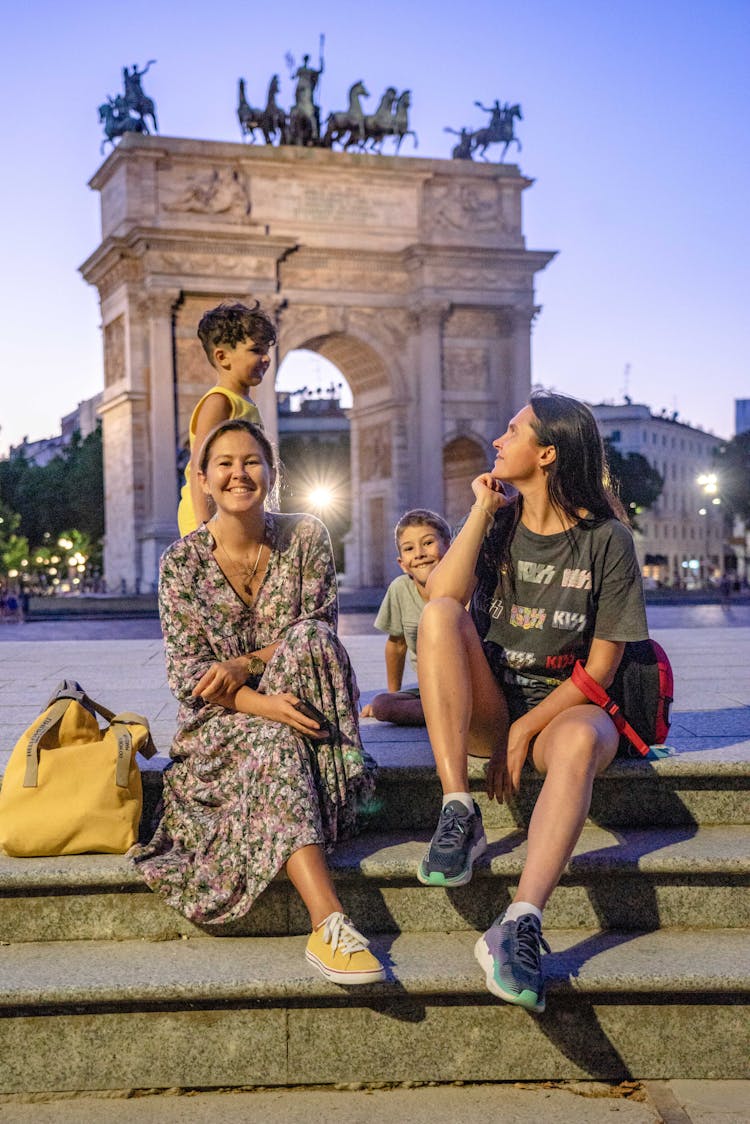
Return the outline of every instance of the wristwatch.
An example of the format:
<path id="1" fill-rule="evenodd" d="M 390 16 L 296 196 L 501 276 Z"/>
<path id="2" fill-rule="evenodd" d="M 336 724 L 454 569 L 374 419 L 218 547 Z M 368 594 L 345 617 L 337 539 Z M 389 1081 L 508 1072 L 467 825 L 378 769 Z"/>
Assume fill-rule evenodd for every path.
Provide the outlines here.
<path id="1" fill-rule="evenodd" d="M 247 657 L 247 671 L 248 677 L 261 677 L 265 670 L 266 662 L 256 654 L 251 656 Z"/>

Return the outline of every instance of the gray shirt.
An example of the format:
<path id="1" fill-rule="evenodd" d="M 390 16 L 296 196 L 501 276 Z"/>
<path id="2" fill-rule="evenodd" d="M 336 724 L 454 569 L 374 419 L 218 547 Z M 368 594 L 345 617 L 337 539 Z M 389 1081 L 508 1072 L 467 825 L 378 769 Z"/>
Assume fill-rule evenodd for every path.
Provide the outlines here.
<path id="1" fill-rule="evenodd" d="M 580 523 L 568 531 L 550 535 L 536 535 L 519 522 L 511 546 L 511 558 L 516 587 L 504 589 L 497 570 L 502 537 L 509 532 L 511 515 L 503 514 L 486 537 L 477 564 L 478 584 L 470 607 L 493 672 L 507 693 L 521 694 L 528 704 L 535 705 L 571 674 L 575 661 L 586 660 L 593 638 L 616 642 L 646 639 L 648 633 L 640 572 L 630 531 L 616 519 Z"/>
<path id="2" fill-rule="evenodd" d="M 416 671 L 417 653 L 417 633 L 419 620 L 425 604 L 414 581 L 407 574 L 402 574 L 391 582 L 387 590 L 375 620 L 375 627 L 391 636 L 404 637 L 413 667 Z"/>

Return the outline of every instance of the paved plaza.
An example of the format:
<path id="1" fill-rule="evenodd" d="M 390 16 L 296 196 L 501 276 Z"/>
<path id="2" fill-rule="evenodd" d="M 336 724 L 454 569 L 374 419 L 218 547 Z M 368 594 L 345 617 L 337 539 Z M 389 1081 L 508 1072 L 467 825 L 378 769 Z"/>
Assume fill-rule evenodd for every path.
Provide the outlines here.
<path id="1" fill-rule="evenodd" d="M 193 1096 L 160 1096 L 102 1100 L 93 1095 L 44 1102 L 44 1098 L 0 1097 L 0 1120 L 9 1124 L 42 1124 L 46 1121 L 106 1124 L 183 1121 L 190 1122 L 255 1119 L 264 1122 L 329 1119 L 366 1124 L 387 1117 L 412 1121 L 430 1120 L 431 1124 L 477 1115 L 488 1121 L 604 1121 L 613 1118 L 634 1124 L 667 1121 L 671 1124 L 739 1124 L 750 1120 L 750 1082 L 736 1081 L 671 1081 L 638 1083 L 638 1100 L 626 1089 L 586 1083 L 554 1088 L 507 1084 L 361 1090 L 210 1091 Z M 158 622 L 154 620 L 106 621 L 63 621 L 0 626 L 0 771 L 18 737 L 43 706 L 62 678 L 76 678 L 91 696 L 113 710 L 134 709 L 149 717 L 160 758 L 166 763 L 177 708 L 167 686 Z M 656 770 L 723 770 L 750 761 L 750 605 L 654 606 L 648 610 L 652 635 L 668 650 L 675 671 L 676 695 L 670 739 L 675 756 L 655 765 Z M 354 663 L 364 702 L 384 685 L 383 638 L 373 630 L 371 614 L 342 614 L 340 632 Z M 424 731 L 391 731 L 370 719 L 362 725 L 367 748 L 383 764 L 430 764 L 431 754 Z"/>
<path id="2" fill-rule="evenodd" d="M 148 717 L 160 757 L 167 758 L 178 708 L 167 684 L 158 620 L 45 621 L 0 625 L 0 769 L 4 765 L 15 741 L 42 708 L 63 678 L 76 678 L 91 697 L 113 710 L 134 710 Z M 675 700 L 669 744 L 676 750 L 676 760 L 707 763 L 749 761 L 750 753 L 750 604 L 726 606 L 712 605 L 649 607 L 650 631 L 669 653 L 675 673 Z M 384 637 L 374 630 L 370 614 L 343 613 L 339 631 L 352 659 L 364 703 L 385 686 Z M 379 753 L 408 755 L 408 764 L 427 764 L 433 759 L 424 732 L 390 730 L 385 740 L 383 727 L 372 719 L 363 722 L 363 734 L 368 748 L 378 760 Z"/>

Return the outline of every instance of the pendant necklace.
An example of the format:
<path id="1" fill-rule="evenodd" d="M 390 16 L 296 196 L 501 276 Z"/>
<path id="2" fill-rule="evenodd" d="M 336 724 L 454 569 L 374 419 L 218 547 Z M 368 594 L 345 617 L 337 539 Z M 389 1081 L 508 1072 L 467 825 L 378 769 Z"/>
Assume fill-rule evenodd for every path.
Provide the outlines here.
<path id="1" fill-rule="evenodd" d="M 239 562 L 232 558 L 214 528 L 214 537 L 223 553 L 234 569 L 237 572 L 241 575 L 241 581 L 243 590 L 248 597 L 253 597 L 252 584 L 258 569 L 263 548 L 265 544 L 265 536 L 260 542 L 254 564 L 251 569 L 246 562 Z"/>

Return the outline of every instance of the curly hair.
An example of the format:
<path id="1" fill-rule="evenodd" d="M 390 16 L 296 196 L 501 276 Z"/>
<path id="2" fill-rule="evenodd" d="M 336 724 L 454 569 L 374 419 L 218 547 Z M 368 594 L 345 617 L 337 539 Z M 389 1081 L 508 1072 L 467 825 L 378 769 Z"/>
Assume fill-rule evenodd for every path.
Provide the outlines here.
<path id="1" fill-rule="evenodd" d="M 215 348 L 222 346 L 233 348 L 248 338 L 261 345 L 269 348 L 276 343 L 276 331 L 273 321 L 260 307 L 260 302 L 256 300 L 251 308 L 241 303 L 223 302 L 203 315 L 198 326 L 197 333 L 209 361 L 213 363 L 212 353 Z"/>

